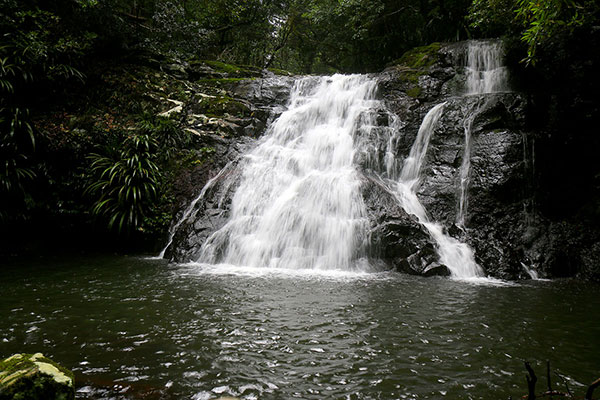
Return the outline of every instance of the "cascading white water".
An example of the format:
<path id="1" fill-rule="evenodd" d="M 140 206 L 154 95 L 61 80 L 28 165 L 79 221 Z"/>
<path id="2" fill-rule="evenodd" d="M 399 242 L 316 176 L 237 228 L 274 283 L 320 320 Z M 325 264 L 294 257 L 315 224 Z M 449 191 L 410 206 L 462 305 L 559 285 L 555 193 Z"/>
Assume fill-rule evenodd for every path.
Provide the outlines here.
<path id="1" fill-rule="evenodd" d="M 508 73 L 507 69 L 503 64 L 504 47 L 501 41 L 470 41 L 468 47 L 466 72 L 467 76 L 467 94 L 479 94 L 500 92 L 509 90 L 508 85 Z"/>
<path id="2" fill-rule="evenodd" d="M 199 262 L 218 263 L 258 267 L 297 269 L 332 269 L 351 270 L 360 268 L 361 258 L 366 246 L 367 221 L 363 201 L 359 191 L 360 183 L 354 162 L 355 148 L 353 136 L 356 131 L 360 114 L 373 107 L 376 82 L 367 76 L 353 75 L 349 76 L 335 75 L 331 77 L 305 78 L 297 81 L 292 91 L 289 107 L 271 126 L 259 145 L 247 155 L 240 184 L 232 199 L 230 219 L 224 226 L 209 237 L 203 246 Z"/>
<path id="3" fill-rule="evenodd" d="M 466 77 L 467 95 L 478 95 L 501 92 L 509 90 L 507 69 L 503 64 L 504 47 L 500 41 L 471 41 L 468 46 L 467 55 Z M 485 103 L 473 106 L 464 121 L 465 144 L 460 173 L 460 194 L 456 221 L 458 226 L 465 228 L 465 219 L 468 203 L 468 188 L 470 175 L 471 141 L 473 123 Z"/>
<path id="4" fill-rule="evenodd" d="M 462 279 L 480 277 L 484 275 L 482 268 L 475 262 L 473 250 L 467 245 L 445 234 L 442 225 L 429 220 L 425 209 L 419 200 L 416 193 L 420 183 L 420 172 L 424 161 L 431 136 L 438 121 L 442 114 L 445 103 L 434 106 L 428 113 L 423 120 L 409 155 L 405 161 L 399 180 L 396 186 L 396 193 L 405 211 L 416 216 L 421 224 L 426 228 L 436 243 L 441 263 L 447 266 L 453 277 Z M 502 65 L 503 47 L 500 42 L 470 42 L 467 55 L 467 95 L 477 95 L 508 90 L 506 68 Z M 460 187 L 459 209 L 457 215 L 457 225 L 464 227 L 465 215 L 468 203 L 468 192 L 470 165 L 472 125 L 481 108 L 479 103 L 471 109 L 464 123 L 465 142 L 463 160 L 459 171 Z"/>
<path id="5" fill-rule="evenodd" d="M 441 225 L 429 220 L 425 209 L 418 199 L 416 192 L 420 183 L 420 174 L 430 140 L 436 125 L 443 112 L 446 102 L 435 106 L 427 113 L 421 124 L 415 141 L 411 149 L 409 156 L 405 159 L 403 168 L 400 174 L 400 179 L 396 184 L 396 195 L 405 211 L 416 216 L 420 224 L 424 226 L 436 243 L 440 261 L 450 270 L 452 277 L 462 279 L 483 276 L 483 270 L 475 261 L 472 249 L 467 245 L 445 234 Z"/>
<path id="6" fill-rule="evenodd" d="M 465 218 L 468 205 L 468 188 L 470 180 L 470 176 L 469 175 L 471 162 L 472 130 L 473 122 L 478 114 L 479 104 L 476 107 L 471 109 L 469 115 L 464 119 L 463 124 L 465 139 L 463 155 L 459 173 L 460 192 L 458 209 L 456 221 L 459 227 L 464 228 L 465 226 Z"/>
<path id="7" fill-rule="evenodd" d="M 194 199 L 184 211 L 180 219 L 173 225 L 169 231 L 169 236 L 166 244 L 159 254 L 157 258 L 164 258 L 166 251 L 172 243 L 175 235 L 180 226 L 189 218 L 193 217 L 194 212 L 196 204 L 205 197 L 206 193 L 213 185 L 217 181 L 230 170 L 233 164 L 229 163 L 215 176 L 208 181 L 202 189 L 198 196 Z"/>
<path id="8" fill-rule="evenodd" d="M 348 270 L 365 269 L 368 244 L 368 222 L 361 194 L 357 158 L 363 167 L 383 179 L 407 212 L 416 216 L 435 242 L 441 263 L 448 267 L 453 277 L 463 279 L 483 276 L 483 269 L 475 262 L 472 248 L 446 234 L 441 224 L 431 221 L 416 194 L 420 183 L 420 175 L 431 136 L 446 104 L 436 105 L 424 118 L 413 146 L 401 169 L 395 153 L 396 133 L 400 123 L 397 117 L 382 109 L 382 102 L 374 99 L 376 80 L 360 75 L 346 76 L 336 75 L 332 77 L 308 77 L 296 81 L 287 110 L 271 126 L 256 148 L 246 155 L 240 166 L 241 180 L 231 200 L 229 221 L 203 243 L 198 261 L 202 263 L 293 269 Z M 469 95 L 507 87 L 500 80 L 501 72 L 487 73 L 500 56 L 498 44 L 476 43 L 469 47 Z M 481 107 L 478 102 L 465 120 L 465 153 L 460 172 L 460 195 L 459 226 L 464 226 L 470 158 L 470 138 L 473 122 Z M 209 182 L 170 233 L 169 245 L 179 225 L 190 216 L 197 202 L 202 198 L 217 176 Z M 379 126 L 379 116 L 387 120 L 387 127 Z"/>

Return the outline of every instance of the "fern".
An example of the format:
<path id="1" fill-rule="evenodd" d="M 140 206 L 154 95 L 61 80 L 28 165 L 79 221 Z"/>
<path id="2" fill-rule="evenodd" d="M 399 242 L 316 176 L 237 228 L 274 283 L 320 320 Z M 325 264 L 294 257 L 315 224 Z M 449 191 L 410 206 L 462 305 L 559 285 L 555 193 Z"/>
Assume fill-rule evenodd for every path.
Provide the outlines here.
<path id="1" fill-rule="evenodd" d="M 98 179 L 87 186 L 86 192 L 96 198 L 91 210 L 93 214 L 106 220 L 109 228 L 122 232 L 140 228 L 144 219 L 157 195 L 157 189 L 160 177 L 160 171 L 153 159 L 156 142 L 147 135 L 137 134 L 126 139 L 122 149 L 113 157 L 96 153 L 92 154 L 88 157 L 91 162 L 92 175 Z"/>

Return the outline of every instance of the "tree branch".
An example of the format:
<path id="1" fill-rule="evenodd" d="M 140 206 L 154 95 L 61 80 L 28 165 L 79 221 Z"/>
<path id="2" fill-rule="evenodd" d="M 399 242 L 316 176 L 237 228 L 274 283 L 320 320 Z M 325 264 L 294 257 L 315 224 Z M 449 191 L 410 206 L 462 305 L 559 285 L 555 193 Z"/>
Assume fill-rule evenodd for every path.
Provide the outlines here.
<path id="1" fill-rule="evenodd" d="M 588 387 L 585 398 L 585 400 L 592 400 L 593 393 L 595 389 L 599 386 L 600 386 L 600 378 L 596 380 Z"/>
<path id="2" fill-rule="evenodd" d="M 535 373 L 531 367 L 529 362 L 525 362 L 525 367 L 527 370 L 529 375 L 526 375 L 526 378 L 528 386 L 528 395 L 527 400 L 535 400 L 536 396 L 535 395 L 535 387 L 537 380 Z"/>

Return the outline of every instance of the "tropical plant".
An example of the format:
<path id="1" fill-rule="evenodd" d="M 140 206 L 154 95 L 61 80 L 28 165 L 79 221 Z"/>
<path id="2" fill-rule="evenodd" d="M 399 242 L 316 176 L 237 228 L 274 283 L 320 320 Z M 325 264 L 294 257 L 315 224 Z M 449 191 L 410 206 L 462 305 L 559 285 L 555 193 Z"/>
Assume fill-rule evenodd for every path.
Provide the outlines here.
<path id="1" fill-rule="evenodd" d="M 521 40 L 527 45 L 527 57 L 523 60 L 528 64 L 535 64 L 536 60 L 536 53 L 539 46 L 547 45 L 548 41 L 556 37 L 561 33 L 567 33 L 593 19 L 600 8 L 597 2 L 593 1 L 558 0 L 547 0 L 543 1 L 535 0 L 519 0 L 515 11 L 517 19 L 520 20 L 525 28 L 521 36 Z"/>
<path id="2" fill-rule="evenodd" d="M 39 160 L 36 160 L 36 134 L 32 126 L 30 114 L 36 103 L 54 87 L 73 79 L 83 82 L 84 76 L 74 65 L 77 59 L 83 56 L 96 36 L 86 31 L 70 32 L 61 22 L 61 18 L 51 11 L 43 10 L 34 2 L 23 3 L 12 0 L 0 0 L 0 82 L 0 204 L 0 219 L 25 217 L 33 204 L 30 185 L 36 176 L 40 175 Z"/>
<path id="3" fill-rule="evenodd" d="M 167 117 L 157 116 L 148 112 L 142 114 L 137 126 L 140 133 L 150 136 L 156 143 L 158 147 L 158 155 L 161 161 L 167 161 L 173 154 L 176 150 L 186 146 L 189 142 L 189 135 L 182 131 L 177 125 L 176 121 Z"/>
<path id="4" fill-rule="evenodd" d="M 24 201 L 28 196 L 23 184 L 33 179 L 36 175 L 29 161 L 30 156 L 36 146 L 32 128 L 28 120 L 29 113 L 28 109 L 19 107 L 13 100 L 15 89 L 19 80 L 30 80 L 30 74 L 22 67 L 19 59 L 12 48 L 6 44 L 0 47 L 0 194 L 1 200 L 0 219 L 4 219 L 8 217 L 7 213 L 11 210 L 13 214 L 22 215 Z"/>
<path id="5" fill-rule="evenodd" d="M 98 179 L 88 185 L 86 192 L 96 198 L 91 210 L 93 214 L 108 221 L 109 229 L 115 228 L 120 232 L 129 232 L 134 229 L 140 229 L 144 219 L 157 196 L 157 189 L 161 174 L 155 160 L 156 141 L 146 134 L 136 134 L 127 138 L 120 149 L 109 149 L 108 156 L 96 153 L 90 155 L 92 175 Z"/>

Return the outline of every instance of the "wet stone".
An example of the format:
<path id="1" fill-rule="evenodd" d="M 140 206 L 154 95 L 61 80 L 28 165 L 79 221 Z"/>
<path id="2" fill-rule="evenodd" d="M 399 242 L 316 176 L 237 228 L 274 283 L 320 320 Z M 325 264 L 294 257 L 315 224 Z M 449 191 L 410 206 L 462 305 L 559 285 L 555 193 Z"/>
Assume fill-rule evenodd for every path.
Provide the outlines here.
<path id="1" fill-rule="evenodd" d="M 70 400 L 75 398 L 74 383 L 74 377 L 72 372 L 39 353 L 33 354 L 16 354 L 0 362 L 0 400 L 18 399 L 23 400 Z"/>

